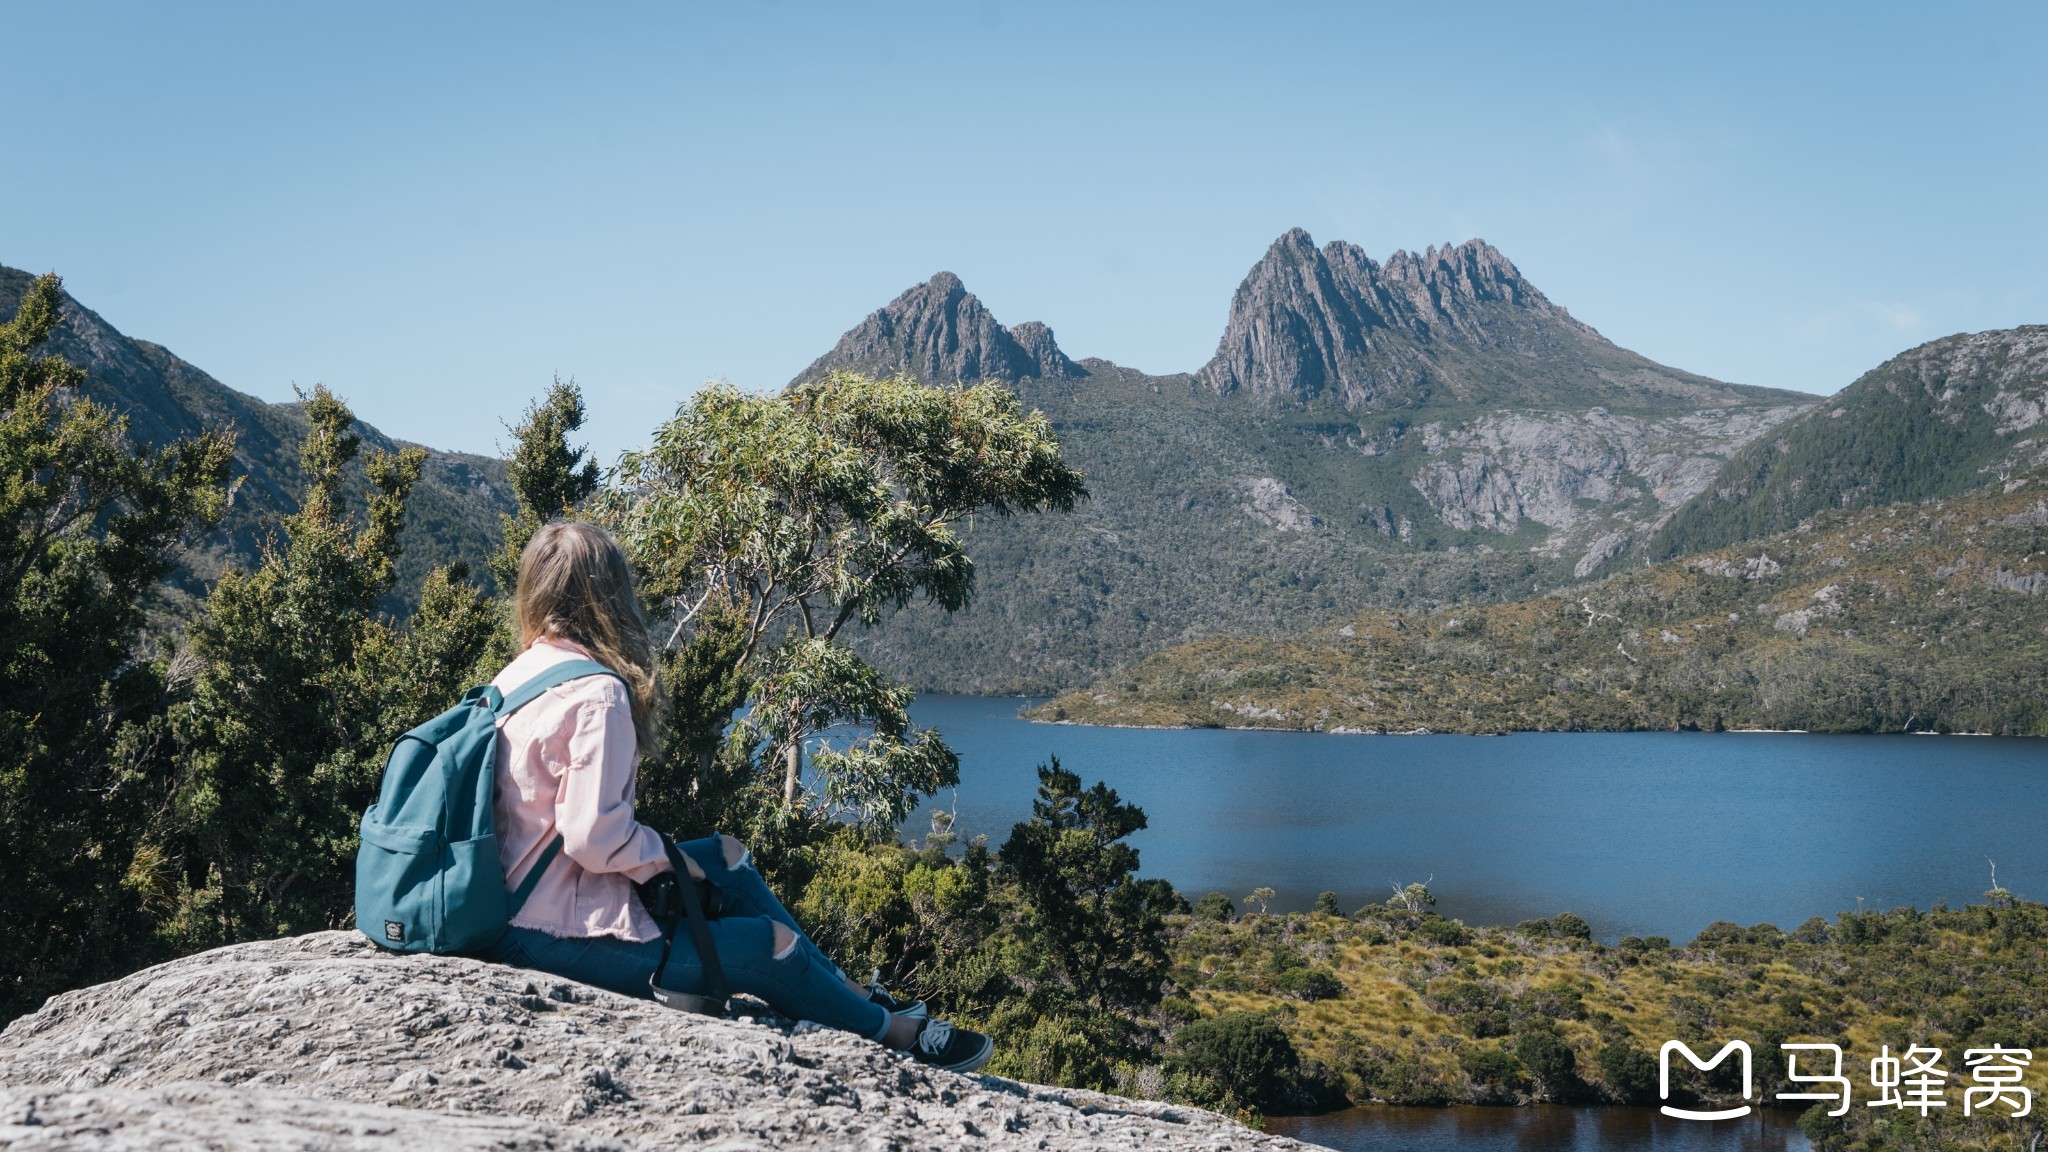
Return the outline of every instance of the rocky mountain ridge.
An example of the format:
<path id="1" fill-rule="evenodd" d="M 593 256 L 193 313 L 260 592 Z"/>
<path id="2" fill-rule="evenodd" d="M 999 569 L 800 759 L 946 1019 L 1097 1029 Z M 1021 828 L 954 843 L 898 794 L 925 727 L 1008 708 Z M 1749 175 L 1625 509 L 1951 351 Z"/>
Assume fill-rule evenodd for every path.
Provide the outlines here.
<path id="1" fill-rule="evenodd" d="M 1501 402 L 1540 405 L 1574 402 L 1657 407 L 1742 404 L 1766 397 L 1764 390 L 1740 388 L 1659 365 L 1613 344 L 1543 295 L 1504 254 L 1478 238 L 1416 254 L 1397 250 L 1382 267 L 1356 245 L 1333 241 L 1319 250 L 1307 232 L 1297 228 L 1277 239 L 1236 290 L 1216 355 L 1195 376 L 1216 391 L 1303 402 L 1329 397 L 1348 409 Z"/>
<path id="2" fill-rule="evenodd" d="M 1011 384 L 1023 378 L 1064 379 L 1088 374 L 1059 349 L 1052 329 L 1040 322 L 1026 322 L 1013 329 L 1003 327 L 953 273 L 943 271 L 909 289 L 867 317 L 798 377 L 804 380 L 838 368 L 876 375 L 906 374 L 922 379 L 956 381 L 1000 380 Z"/>
<path id="3" fill-rule="evenodd" d="M 217 949 L 56 997 L 0 1034 L 0 1146 L 21 1149 L 573 1149 L 612 1152 L 676 1148 L 884 1150 L 963 1146 L 992 1149 L 1287 1150 L 1305 1146 L 1255 1132 L 1199 1109 L 936 1071 L 855 1036 L 688 1015 L 533 972 L 465 959 L 384 954 L 354 932 L 326 932 Z"/>
<path id="4" fill-rule="evenodd" d="M 60 355 L 87 374 L 85 392 L 129 418 L 131 436 L 152 446 L 214 426 L 231 425 L 238 431 L 232 471 L 239 484 L 223 523 L 187 553 L 184 566 L 174 579 L 189 594 L 200 594 L 227 564 L 252 565 L 281 516 L 295 510 L 303 482 L 297 451 L 306 426 L 297 404 L 272 404 L 228 387 L 159 344 L 126 336 L 66 292 L 60 322 L 40 353 Z M 399 568 L 401 599 L 417 589 L 433 566 L 457 559 L 468 561 L 474 578 L 489 580 L 485 559 L 497 546 L 500 513 L 514 508 L 501 459 L 431 450 L 414 493 Z M 0 318 L 11 319 L 35 276 L 0 265 Z M 406 445 L 359 421 L 365 450 L 397 451 Z M 359 461 L 356 508 L 362 508 Z"/>
<path id="5" fill-rule="evenodd" d="M 1031 714 L 1041 720 L 1122 725 L 1267 727 L 1349 732 L 1742 729 L 1887 732 L 1924 730 L 2048 736 L 2048 466 L 1950 498 L 1817 514 L 1785 533 L 1646 567 L 1634 566 L 1595 582 L 1508 603 L 1446 607 L 1430 613 L 1360 612 L 1287 637 L 1221 636 L 1166 650 L 1084 690 L 1067 693 Z"/>
<path id="6" fill-rule="evenodd" d="M 1155 376 L 1099 359 L 1069 360 L 1041 324 L 1005 328 L 953 275 L 934 276 L 868 317 L 798 379 L 835 367 L 904 372 L 935 383 L 998 378 L 1051 418 L 1069 459 L 1087 473 L 1092 498 L 1071 515 L 985 521 L 968 530 L 980 588 L 976 602 L 955 616 L 906 612 L 857 641 L 887 671 L 930 689 L 1037 692 L 1086 684 L 1156 650 L 1218 632 L 1286 633 L 1365 605 L 1429 604 L 1506 598 L 1583 579 L 1645 541 L 1744 445 L 1816 403 L 1812 396 L 1731 385 L 1667 368 L 1614 345 L 1543 296 L 1501 252 L 1478 240 L 1375 262 L 1349 243 L 1321 247 L 1298 228 L 1279 238 L 1239 286 L 1217 356 L 1196 373 Z"/>

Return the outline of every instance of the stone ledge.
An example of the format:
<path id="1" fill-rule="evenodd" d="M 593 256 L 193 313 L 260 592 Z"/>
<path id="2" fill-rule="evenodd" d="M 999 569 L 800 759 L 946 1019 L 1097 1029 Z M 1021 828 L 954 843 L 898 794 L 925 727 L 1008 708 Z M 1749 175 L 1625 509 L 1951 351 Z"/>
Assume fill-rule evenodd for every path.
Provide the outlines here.
<path id="1" fill-rule="evenodd" d="M 760 1023 L 689 1016 L 541 974 L 466 959 L 387 955 L 353 933 L 327 932 L 214 950 L 57 997 L 0 1033 L 0 1145 L 11 1148 L 622 1149 L 677 1148 L 1290 1149 L 1304 1145 L 1254 1132 L 1204 1110 L 934 1071 L 870 1042 L 836 1031 L 794 1036 Z"/>

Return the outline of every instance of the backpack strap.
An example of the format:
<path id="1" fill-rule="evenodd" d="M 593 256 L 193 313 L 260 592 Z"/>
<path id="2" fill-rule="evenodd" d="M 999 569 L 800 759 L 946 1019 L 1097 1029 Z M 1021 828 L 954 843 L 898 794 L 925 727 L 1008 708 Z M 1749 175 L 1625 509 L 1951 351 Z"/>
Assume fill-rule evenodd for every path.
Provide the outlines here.
<path id="1" fill-rule="evenodd" d="M 503 696 L 494 712 L 501 720 L 536 699 L 548 690 L 569 681 L 595 675 L 608 675 L 625 682 L 617 673 L 594 661 L 585 659 L 574 659 L 549 666 L 530 680 Z"/>
<path id="2" fill-rule="evenodd" d="M 541 878 L 564 845 L 564 837 L 558 833 L 544 848 L 539 859 L 531 868 L 517 888 L 508 894 L 507 917 L 517 915 L 523 907 Z"/>
<path id="3" fill-rule="evenodd" d="M 508 694 L 501 697 L 493 711 L 500 720 L 536 699 L 550 689 L 569 681 L 595 675 L 609 675 L 624 681 L 618 674 L 593 660 L 573 659 L 550 666 Z M 539 859 L 531 868 L 518 887 L 508 894 L 508 915 L 517 915 L 564 844 L 564 838 L 558 833 L 544 848 Z M 497 692 L 489 690 L 486 700 Z"/>

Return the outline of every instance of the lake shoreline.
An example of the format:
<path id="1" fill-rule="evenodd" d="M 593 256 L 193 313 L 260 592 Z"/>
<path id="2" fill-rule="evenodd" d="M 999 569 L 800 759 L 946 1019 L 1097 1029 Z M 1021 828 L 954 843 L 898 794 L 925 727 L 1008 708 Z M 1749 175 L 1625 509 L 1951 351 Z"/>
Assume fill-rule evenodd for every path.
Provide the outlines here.
<path id="1" fill-rule="evenodd" d="M 2043 739 L 2040 735 L 2020 733 L 2008 734 L 1984 732 L 1944 732 L 1932 730 L 1884 731 L 1869 729 L 1820 730 L 1789 728 L 1726 728 L 1717 730 L 1690 728 L 1541 728 L 1458 731 L 1420 727 L 1411 730 L 1361 729 L 1341 726 L 1329 729 L 1259 725 L 1154 724 L 1102 722 L 1068 719 L 1044 719 L 1028 715 L 1021 707 L 1017 718 L 1034 725 L 1134 731 L 1190 731 L 1275 732 L 1340 736 L 1465 736 L 1494 737 L 1519 734 L 1546 735 L 1560 734 L 1583 735 L 1662 733 L 1852 736 L 1912 736 Z M 1007 700 L 1019 697 L 976 697 L 980 699 Z"/>
<path id="2" fill-rule="evenodd" d="M 2048 742 L 1992 739 L 1912 740 L 1837 733 L 1631 731 L 1512 733 L 1481 740 L 1315 740 L 1278 728 L 1171 728 L 1031 722 L 1016 714 L 1041 698 L 926 694 L 911 705 L 916 723 L 937 729 L 960 756 L 962 783 L 904 822 L 904 835 L 920 839 L 932 811 L 946 809 L 963 838 L 985 833 L 996 844 L 1031 813 L 1036 767 L 1055 757 L 1090 784 L 1099 779 L 1148 814 L 1148 827 L 1135 836 L 1144 876 L 1166 879 L 1191 899 L 1216 890 L 1235 900 L 1258 887 L 1276 888 L 1275 911 L 1307 910 L 1321 891 L 1333 891 L 1345 912 L 1387 898 L 1389 881 L 1432 880 L 1440 911 L 1472 925 L 1508 925 L 1569 910 L 1587 919 L 1600 940 L 1655 935 L 1686 939 L 1714 921 L 1794 923 L 1847 909 L 1975 901 L 1990 884 L 1985 858 L 1997 859 L 1999 881 L 2027 896 L 2048 892 L 2048 861 L 2037 832 L 2048 819 Z M 1766 862 L 1795 857 L 1811 862 L 1788 875 Z M 1948 782 L 1931 802 L 1922 785 L 1930 777 Z"/>

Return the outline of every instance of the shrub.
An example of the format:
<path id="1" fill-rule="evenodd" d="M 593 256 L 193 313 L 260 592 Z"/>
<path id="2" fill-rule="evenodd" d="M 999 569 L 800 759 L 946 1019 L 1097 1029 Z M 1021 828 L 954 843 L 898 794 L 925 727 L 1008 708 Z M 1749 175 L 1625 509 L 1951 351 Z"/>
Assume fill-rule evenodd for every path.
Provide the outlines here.
<path id="1" fill-rule="evenodd" d="M 1654 1099 L 1658 1086 L 1658 1068 L 1656 1060 L 1647 1053 L 1624 1040 L 1616 1039 L 1604 1045 L 1596 1056 L 1601 1078 L 1615 1099 L 1627 1104 L 1642 1104 Z"/>
<path id="2" fill-rule="evenodd" d="M 1590 926 L 1584 919 L 1566 910 L 1551 918 L 1549 922 L 1555 935 L 1562 939 L 1573 940 L 1591 940 L 1592 934 Z"/>
<path id="3" fill-rule="evenodd" d="M 1498 1046 L 1473 1046 L 1464 1049 L 1459 1056 L 1460 1066 L 1474 1086 L 1480 1103 L 1506 1103 L 1512 1100 L 1522 1084 L 1521 1067 L 1513 1054 Z"/>
<path id="4" fill-rule="evenodd" d="M 1462 924 L 1456 921 L 1434 916 L 1430 916 L 1422 921 L 1418 929 L 1419 934 L 1436 944 L 1447 947 L 1455 947 L 1465 945 L 1471 941 L 1472 933 Z"/>
<path id="5" fill-rule="evenodd" d="M 1236 911 L 1232 903 L 1223 893 L 1213 891 L 1194 903 L 1192 910 L 1194 916 L 1221 922 L 1228 922 L 1235 917 Z"/>
<path id="6" fill-rule="evenodd" d="M 1228 1091 L 1244 1104 L 1267 1112 L 1286 1105 L 1293 1095 L 1293 1081 L 1301 1066 L 1298 1054 L 1283 1028 L 1267 1014 L 1247 1011 L 1235 1011 L 1187 1025 L 1174 1034 L 1168 1049 L 1168 1070 L 1208 1079 L 1215 1084 L 1228 1086 Z"/>
<path id="7" fill-rule="evenodd" d="M 1581 1083 L 1577 1074 L 1576 1052 L 1553 1028 L 1539 1027 L 1522 1033 L 1515 1041 L 1515 1053 L 1520 1062 L 1536 1081 L 1541 1097 L 1552 1102 L 1567 1102 L 1577 1095 Z"/>
<path id="8" fill-rule="evenodd" d="M 1314 1001 L 1340 998 L 1346 990 L 1344 984 L 1332 970 L 1321 966 L 1291 967 L 1274 979 L 1274 988 L 1279 994 L 1307 1001 Z"/>

